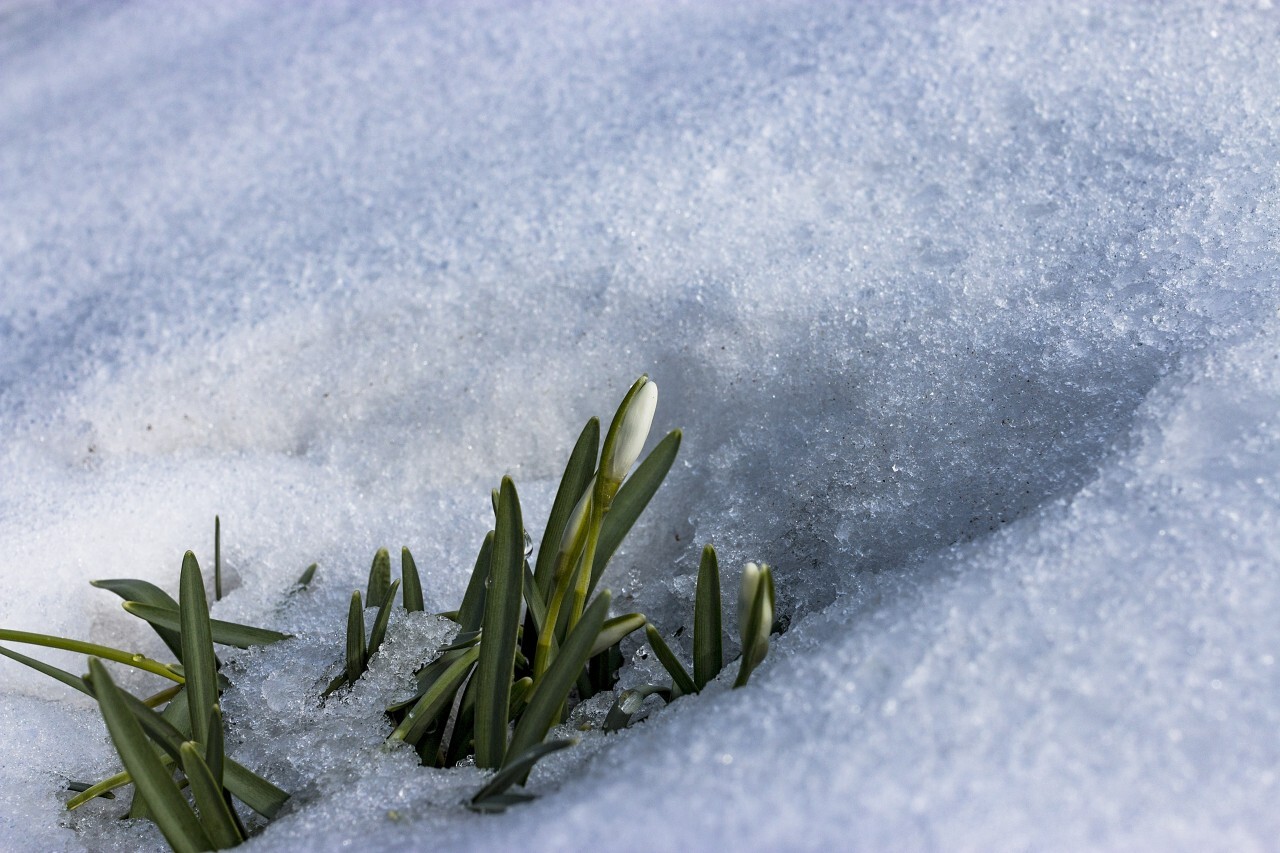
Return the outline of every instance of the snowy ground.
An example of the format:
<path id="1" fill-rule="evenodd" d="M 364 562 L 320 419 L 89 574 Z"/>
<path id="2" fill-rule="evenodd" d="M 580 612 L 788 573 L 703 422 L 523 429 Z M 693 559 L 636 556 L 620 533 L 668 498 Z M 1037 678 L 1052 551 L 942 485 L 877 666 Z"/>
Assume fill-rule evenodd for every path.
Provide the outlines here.
<path id="1" fill-rule="evenodd" d="M 173 589 L 185 548 L 211 561 L 213 513 L 221 513 L 233 587 L 214 615 L 285 627 L 304 640 L 229 659 L 235 754 L 297 794 L 291 811 L 250 843 L 248 850 L 569 849 L 1267 849 L 1280 831 L 1280 85 L 1280 11 L 1270 3 L 736 4 L 146 4 L 4 0 L 0 15 L 0 625 L 162 650 L 91 578 L 141 576 Z M 310 697 L 339 654 L 345 602 L 379 545 L 414 549 L 433 609 L 454 607 L 488 519 L 488 489 L 510 472 L 539 524 L 574 435 L 644 371 L 662 387 L 656 429 L 685 428 L 682 459 L 606 583 L 662 625 L 687 619 L 698 544 L 715 541 L 725 562 L 772 561 L 791 626 L 747 689 L 685 699 L 646 724 L 553 757 L 531 779 L 542 800 L 495 818 L 456 805 L 480 780 L 476 770 L 429 771 L 380 748 L 379 695 L 440 626 L 401 618 L 368 684 L 321 710 Z M 116 761 L 91 704 L 49 680 L 0 660 L 0 848 L 28 851 L 160 848 L 154 829 L 115 822 L 120 800 L 66 814 L 64 780 L 111 774 Z M 286 595 L 309 562 L 321 565 L 311 594 Z M 43 655 L 79 672 L 83 659 Z"/>

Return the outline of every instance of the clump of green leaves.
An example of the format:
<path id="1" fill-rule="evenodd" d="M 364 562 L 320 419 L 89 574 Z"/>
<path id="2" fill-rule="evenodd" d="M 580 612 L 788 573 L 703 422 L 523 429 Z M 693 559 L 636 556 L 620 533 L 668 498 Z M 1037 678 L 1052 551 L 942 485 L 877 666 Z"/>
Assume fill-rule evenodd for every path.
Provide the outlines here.
<path id="1" fill-rule="evenodd" d="M 78 794 L 67 803 L 71 810 L 94 798 L 112 796 L 113 790 L 133 783 L 134 793 L 128 817 L 152 819 L 175 851 L 201 851 L 235 847 L 249 835 L 236 806 L 237 800 L 267 819 L 275 817 L 290 795 L 225 755 L 220 697 L 223 685 L 213 644 L 245 647 L 276 642 L 288 636 L 275 631 L 211 619 L 202 575 L 195 556 L 188 551 L 183 560 L 178 601 L 149 582 L 130 579 L 101 580 L 92 583 L 125 598 L 124 609 L 148 622 L 178 660 L 168 665 L 127 651 L 60 637 L 0 629 L 0 640 L 69 650 L 89 655 L 87 675 L 80 677 L 0 646 L 0 653 L 95 698 L 124 768 L 122 772 L 94 784 L 72 783 Z M 117 687 L 104 660 L 127 665 L 167 679 L 172 685 L 142 700 Z"/>
<path id="2" fill-rule="evenodd" d="M 670 471 L 680 447 L 681 431 L 671 430 L 637 466 L 657 404 L 657 386 L 643 375 L 624 396 L 601 443 L 600 421 L 589 419 L 571 452 L 534 559 L 515 483 L 507 477 L 493 493 L 494 526 L 484 537 L 459 609 L 438 614 L 458 623 L 450 643 L 427 653 L 431 661 L 416 671 L 414 693 L 386 709 L 393 726 L 388 742 L 410 744 L 424 765 L 447 768 L 468 759 L 494 774 L 467 804 L 474 810 L 490 813 L 533 798 L 521 787 L 538 759 L 576 743 L 575 739 L 546 739 L 575 703 L 614 689 L 623 661 L 621 642 L 640 630 L 671 679 L 670 684 L 647 684 L 619 693 L 602 726 L 607 733 L 630 725 L 651 695 L 668 702 L 702 690 L 725 668 L 720 568 L 713 546 L 703 548 L 695 598 L 692 674 L 654 625 L 640 612 L 610 616 L 611 595 L 597 586 L 609 562 Z M 0 640 L 64 649 L 89 655 L 88 674 L 81 678 L 1 646 L 0 653 L 96 698 L 124 770 L 98 783 L 71 782 L 70 809 L 132 783 L 134 790 L 129 816 L 153 819 L 174 850 L 210 850 L 236 846 L 248 836 L 236 802 L 270 820 L 290 796 L 225 755 L 220 698 L 224 684 L 213 644 L 247 647 L 286 640 L 285 633 L 211 619 L 199 565 L 190 551 L 183 560 L 178 601 L 147 581 L 123 579 L 92 582 L 124 598 L 124 609 L 151 625 L 177 661 L 165 663 L 111 647 L 48 635 L 0 629 Z M 385 638 L 397 592 L 406 611 L 425 610 L 421 579 L 409 549 L 403 548 L 400 579 L 392 580 L 389 552 L 375 553 L 364 594 L 352 592 L 342 669 L 323 692 L 325 697 L 360 680 Z M 774 623 L 774 586 L 770 567 L 749 562 L 742 573 L 737 618 L 742 654 L 734 687 L 742 687 L 766 655 Z M 171 685 L 142 700 L 118 688 L 104 661 L 130 666 L 166 679 Z M 220 519 L 215 518 L 215 598 L 222 595 Z M 301 575 L 294 590 L 308 588 L 316 569 L 314 563 Z M 365 607 L 378 608 L 372 627 L 366 635 Z"/>
<path id="3" fill-rule="evenodd" d="M 322 695 L 326 697 L 343 686 L 354 684 L 367 669 L 370 660 L 380 647 L 385 638 L 395 594 L 403 582 L 403 606 L 409 612 L 425 610 L 420 576 L 410 551 L 406 546 L 401 553 L 402 578 L 391 581 L 390 555 L 386 549 L 378 549 L 371 566 L 364 599 L 358 590 L 353 591 L 348 612 L 345 668 L 330 684 Z M 364 611 L 366 606 L 379 608 L 367 639 L 365 634 Z M 311 578 L 304 575 L 308 584 Z"/>
<path id="4" fill-rule="evenodd" d="M 417 672 L 415 693 L 386 709 L 395 727 L 388 740 L 412 745 L 424 765 L 447 768 L 472 757 L 477 766 L 497 771 L 469 804 L 478 811 L 498 811 L 531 797 L 509 789 L 524 782 L 538 758 L 572 744 L 569 740 L 545 740 L 552 728 L 565 720 L 572 704 L 615 687 L 623 661 L 621 642 L 641 629 L 673 681 L 670 685 L 648 685 L 619 695 L 604 725 L 607 731 L 627 726 L 650 694 L 668 701 L 703 689 L 724 667 L 719 567 L 713 547 L 704 548 L 695 608 L 694 673 L 691 677 L 659 632 L 641 613 L 626 613 L 609 618 L 610 593 L 597 588 L 607 564 L 665 479 L 679 451 L 681 431 L 671 431 L 632 472 L 649 432 L 657 401 L 657 385 L 642 376 L 624 395 L 601 445 L 599 420 L 589 419 L 572 450 L 534 560 L 515 483 L 505 477 L 493 495 L 494 527 L 483 540 L 460 608 L 443 614 L 458 623 L 457 635 Z M 740 610 L 744 655 L 736 686 L 742 686 L 766 653 L 773 609 L 773 586 L 769 568 L 748 564 Z M 366 646 L 358 591 L 350 609 L 346 667 L 325 693 L 358 678 L 372 651 Z M 371 598 L 375 574 L 388 573 L 386 551 L 380 551 L 370 576 Z"/>

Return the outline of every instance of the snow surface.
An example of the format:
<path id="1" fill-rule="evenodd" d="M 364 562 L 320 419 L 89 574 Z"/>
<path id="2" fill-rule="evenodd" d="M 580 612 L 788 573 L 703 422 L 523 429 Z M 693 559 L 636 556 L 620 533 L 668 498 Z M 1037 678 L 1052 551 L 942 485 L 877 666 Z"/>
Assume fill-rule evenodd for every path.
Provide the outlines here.
<path id="1" fill-rule="evenodd" d="M 231 587 L 214 614 L 294 630 L 301 641 L 227 657 L 234 754 L 297 794 L 290 810 L 246 847 L 252 851 L 368 849 L 1268 849 L 1280 835 L 1280 481 L 1280 12 L 1270 3 L 997 3 L 303 4 L 45 3 L 5 0 L 0 18 L 0 625 L 163 651 L 91 578 L 144 577 L 173 589 L 184 549 L 212 561 L 212 516 L 221 513 Z M 455 606 L 489 516 L 488 489 L 510 472 L 539 525 L 572 440 L 589 414 L 606 414 L 641 371 L 662 387 L 655 429 L 685 428 L 682 458 L 606 583 L 670 631 L 688 618 L 698 545 L 713 540 L 728 567 L 759 558 L 776 565 L 780 607 L 793 621 L 747 689 L 685 698 L 643 724 L 546 759 L 530 781 L 540 801 L 493 818 L 459 808 L 482 774 L 420 769 L 406 751 L 384 751 L 377 707 L 445 626 L 402 614 L 367 680 L 321 709 L 313 698 L 340 655 L 345 606 L 377 546 L 413 548 L 434 610 Z M 0 667 L 0 848 L 33 851 L 162 848 L 151 825 L 116 822 L 123 800 L 65 813 L 65 780 L 107 776 L 117 761 L 89 701 L 6 660 Z M 309 562 L 321 564 L 311 592 L 288 594 Z M 76 655 L 39 654 L 80 672 Z"/>

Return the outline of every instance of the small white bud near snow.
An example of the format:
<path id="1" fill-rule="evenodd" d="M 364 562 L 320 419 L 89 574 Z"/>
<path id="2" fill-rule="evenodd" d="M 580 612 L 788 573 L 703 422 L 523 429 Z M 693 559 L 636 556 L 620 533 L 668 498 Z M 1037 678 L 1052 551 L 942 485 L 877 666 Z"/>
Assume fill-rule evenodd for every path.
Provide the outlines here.
<path id="1" fill-rule="evenodd" d="M 606 483 L 619 484 L 624 480 L 638 457 L 648 437 L 657 403 L 658 390 L 655 382 L 646 381 L 634 395 L 623 415 L 609 458 L 602 461 L 601 476 Z"/>
<path id="2" fill-rule="evenodd" d="M 595 476 L 587 486 L 566 523 L 557 552 L 556 564 L 557 570 L 556 575 L 558 580 L 561 573 L 565 571 L 569 565 L 569 560 L 576 550 L 584 534 L 595 488 Z"/>
<path id="3" fill-rule="evenodd" d="M 751 609 L 759 587 L 761 578 L 760 568 L 756 562 L 748 562 L 744 567 L 741 578 L 738 611 L 738 623 L 741 643 L 745 653 L 750 646 L 752 638 L 748 636 Z"/>
<path id="4" fill-rule="evenodd" d="M 743 668 L 739 678 L 739 685 L 744 684 L 746 676 L 764 659 L 768 651 L 773 622 L 774 598 L 771 569 L 768 565 L 749 562 L 744 566 L 740 589 L 738 619 L 743 658 Z"/>

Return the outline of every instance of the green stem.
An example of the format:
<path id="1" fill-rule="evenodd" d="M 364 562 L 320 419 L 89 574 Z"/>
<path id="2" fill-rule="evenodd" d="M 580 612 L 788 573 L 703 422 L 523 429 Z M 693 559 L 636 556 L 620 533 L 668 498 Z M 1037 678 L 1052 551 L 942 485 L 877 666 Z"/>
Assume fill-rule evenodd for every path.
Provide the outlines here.
<path id="1" fill-rule="evenodd" d="M 53 636 L 6 629 L 0 629 L 0 640 L 30 644 L 71 651 L 110 660 L 150 672 L 181 684 L 185 684 L 185 678 L 172 670 L 170 666 L 138 654 L 96 644 Z"/>
<path id="2" fill-rule="evenodd" d="M 586 544 L 577 575 L 572 606 L 566 630 L 566 637 L 580 620 L 585 607 L 591 584 L 592 571 L 604 515 L 606 508 L 593 501 L 589 520 Z M 549 620 L 549 624 L 555 624 Z"/>

